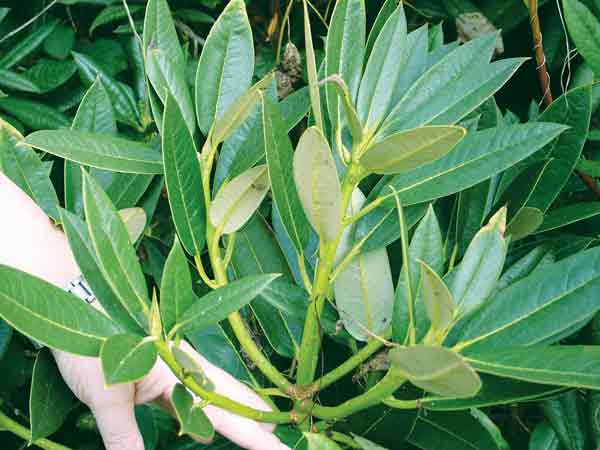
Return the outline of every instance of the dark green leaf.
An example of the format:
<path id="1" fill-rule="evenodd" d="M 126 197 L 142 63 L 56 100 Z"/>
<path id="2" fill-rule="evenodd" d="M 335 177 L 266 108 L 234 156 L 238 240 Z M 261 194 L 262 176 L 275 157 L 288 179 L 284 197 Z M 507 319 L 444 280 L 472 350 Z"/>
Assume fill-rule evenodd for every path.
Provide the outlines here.
<path id="1" fill-rule="evenodd" d="M 542 223 L 536 232 L 539 233 L 550 231 L 584 220 L 597 216 L 600 212 L 600 202 L 586 202 L 584 203 L 577 203 L 551 210 L 548 214 L 546 214 Z"/>
<path id="2" fill-rule="evenodd" d="M 22 39 L 0 58 L 0 68 L 8 69 L 19 63 L 23 59 L 39 47 L 55 28 L 58 22 L 55 20 L 51 20 L 36 29 L 28 33 L 25 38 Z"/>

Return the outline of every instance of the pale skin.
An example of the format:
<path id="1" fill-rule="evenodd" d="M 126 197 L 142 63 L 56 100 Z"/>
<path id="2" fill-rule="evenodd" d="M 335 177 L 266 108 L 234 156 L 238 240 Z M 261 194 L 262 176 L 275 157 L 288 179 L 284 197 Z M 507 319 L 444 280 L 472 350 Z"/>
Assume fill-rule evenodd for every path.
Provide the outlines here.
<path id="1" fill-rule="evenodd" d="M 66 382 L 76 396 L 90 408 L 95 417 L 107 450 L 144 450 L 142 439 L 135 420 L 134 405 L 155 402 L 170 410 L 170 393 L 178 381 L 161 359 L 146 377 L 135 383 L 106 387 L 98 358 L 78 356 L 58 351 L 53 351 L 58 367 Z M 4 175 L 0 172 L 0 264 L 14 267 L 43 279 L 61 288 L 79 276 L 80 272 L 70 250 L 66 237 L 31 199 Z M 217 431 L 240 446 L 249 450 L 290 450 L 272 433 L 273 425 L 262 424 L 233 414 L 210 405 L 203 408 Z M 248 387 L 208 361 L 188 344 L 183 342 L 184 349 L 197 360 L 213 383 L 216 391 L 255 409 L 270 410 L 269 405 Z M 92 305 L 99 307 L 97 300 Z"/>

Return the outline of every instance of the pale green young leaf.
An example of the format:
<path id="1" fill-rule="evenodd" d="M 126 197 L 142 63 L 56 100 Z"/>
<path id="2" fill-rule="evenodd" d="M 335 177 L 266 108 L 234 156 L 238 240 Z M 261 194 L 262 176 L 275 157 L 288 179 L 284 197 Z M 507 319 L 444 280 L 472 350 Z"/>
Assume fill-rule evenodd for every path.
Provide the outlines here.
<path id="1" fill-rule="evenodd" d="M 195 88 L 197 117 L 199 126 L 202 132 L 207 135 L 214 121 L 221 119 L 231 104 L 249 88 L 254 70 L 254 48 L 251 28 L 247 16 L 244 0 L 234 0 L 229 2 L 211 29 L 206 39 L 198 65 Z"/>
<path id="2" fill-rule="evenodd" d="M 110 385 L 135 382 L 147 375 L 154 366 L 157 358 L 157 353 L 153 338 L 140 336 L 131 334 L 119 334 L 108 338 L 103 345 L 100 354 L 100 358 L 105 381 L 107 385 Z"/>
<path id="3" fill-rule="evenodd" d="M 277 104 L 266 96 L 262 96 L 262 116 L 264 145 L 272 190 L 273 199 L 288 234 L 298 253 L 302 253 L 307 244 L 310 230 L 307 218 L 303 211 L 302 204 L 295 186 L 291 181 L 294 176 L 293 160 L 294 156 L 294 151 L 290 140 L 280 111 Z"/>
<path id="4" fill-rule="evenodd" d="M 398 79 L 405 68 L 405 61 L 407 50 L 407 26 L 403 5 L 401 2 L 395 12 L 387 19 L 376 40 L 368 60 L 358 93 L 357 102 L 358 116 L 367 129 L 374 131 L 384 118 L 392 98 L 391 93 Z"/>
<path id="5" fill-rule="evenodd" d="M 59 204 L 57 195 L 51 182 L 48 171 L 34 150 L 28 145 L 24 145 L 24 137 L 6 121 L 0 118 L 0 170 L 33 200 L 51 218 L 58 220 L 59 216 L 57 208 Z"/>
<path id="6" fill-rule="evenodd" d="M 165 181 L 174 224 L 182 244 L 188 253 L 195 256 L 199 256 L 204 248 L 205 240 L 206 215 L 203 192 L 203 185 L 200 164 L 192 136 L 186 126 L 180 109 L 175 100 L 169 95 L 166 100 L 162 132 L 163 161 L 165 176 Z"/>
<path id="7" fill-rule="evenodd" d="M 469 349 L 465 354 L 466 360 L 476 369 L 484 373 L 536 383 L 590 389 L 600 389 L 600 348 L 593 346 L 564 346 L 510 347 L 511 343 L 507 346 L 501 349 L 483 350 Z"/>
<path id="8" fill-rule="evenodd" d="M 437 336 L 443 336 L 453 322 L 456 306 L 449 290 L 445 283 L 435 271 L 422 261 L 420 261 L 421 271 L 421 291 L 422 299 L 425 305 L 432 329 Z"/>
<path id="9" fill-rule="evenodd" d="M 386 186 L 391 185 L 398 193 L 404 206 L 408 206 L 432 200 L 458 192 L 491 177 L 530 155 L 544 146 L 567 129 L 562 125 L 546 123 L 536 123 L 501 127 L 470 133 L 460 142 L 452 152 L 432 163 L 386 180 L 380 186 L 380 195 L 386 196 L 386 205 L 390 208 L 394 208 L 393 192 Z"/>
<path id="10" fill-rule="evenodd" d="M 189 353 L 177 346 L 173 346 L 172 351 L 173 355 L 179 366 L 183 369 L 185 374 L 191 376 L 194 380 L 197 383 L 204 389 L 210 391 L 214 391 L 214 385 L 196 359 L 193 358 Z"/>
<path id="11" fill-rule="evenodd" d="M 380 335 L 388 328 L 391 322 L 394 302 L 394 289 L 388 256 L 385 248 L 381 248 L 368 252 L 359 252 L 338 275 L 333 284 L 337 310 L 347 331 L 357 340 L 366 341 L 373 335 Z M 352 229 L 346 229 L 342 235 L 336 258 L 337 263 L 341 262 L 350 250 L 352 246 Z M 365 199 L 360 190 L 355 189 L 349 209 L 350 213 L 359 211 Z"/>
<path id="12" fill-rule="evenodd" d="M 461 356 L 449 349 L 442 347 L 433 347 L 418 345 L 417 346 L 393 348 L 390 352 L 390 358 L 393 368 L 415 385 L 431 393 L 454 398 L 467 398 L 475 395 L 481 389 L 481 380 L 477 374 Z"/>
<path id="13" fill-rule="evenodd" d="M 302 206 L 311 224 L 321 239 L 327 242 L 332 241 L 337 237 L 341 225 L 342 215 L 341 203 L 342 199 L 340 183 L 335 165 L 328 142 L 319 130 L 314 126 L 305 131 L 301 137 L 293 157 L 293 177 Z"/>
<path id="14" fill-rule="evenodd" d="M 211 131 L 211 137 L 212 145 L 215 146 L 229 138 L 234 131 L 247 119 L 256 107 L 261 98 L 262 92 L 267 89 L 274 79 L 273 74 L 269 74 L 250 88 L 250 89 L 235 99 L 228 107 L 221 117 L 216 119 L 213 127 Z"/>
<path id="15" fill-rule="evenodd" d="M 352 100 L 348 87 L 343 79 L 338 75 L 333 74 L 326 79 L 327 83 L 333 85 L 335 89 L 334 93 L 338 96 L 342 108 L 345 113 L 345 117 L 349 127 L 354 143 L 357 144 L 361 143 L 363 138 L 363 128 L 362 124 Z"/>
<path id="16" fill-rule="evenodd" d="M 336 2 L 330 23 L 326 44 L 325 77 L 336 74 L 342 78 L 348 87 L 351 99 L 354 100 L 358 92 L 362 71 L 365 49 L 366 27 L 366 13 L 364 0 L 341 0 Z M 337 128 L 337 124 L 341 121 L 341 103 L 332 86 L 326 85 L 327 104 L 331 123 Z"/>
<path id="17" fill-rule="evenodd" d="M 449 126 L 427 126 L 404 131 L 389 136 L 373 144 L 360 158 L 360 163 L 369 171 L 381 174 L 395 174 L 412 170 L 435 161 L 449 153 L 465 136 L 466 131 L 463 127 Z"/>
<path id="18" fill-rule="evenodd" d="M 333 441 L 328 438 L 322 434 L 313 433 L 305 432 L 304 435 L 308 444 L 308 450 L 341 450 L 341 448 Z"/>
<path id="19" fill-rule="evenodd" d="M 107 338 L 119 332 L 119 327 L 105 315 L 79 299 L 57 287 L 33 276 L 10 267 L 0 265 L 0 317 L 23 334 L 51 348 L 84 356 L 98 356 L 101 346 Z"/>
<path id="20" fill-rule="evenodd" d="M 143 333 L 143 330 L 129 314 L 120 301 L 102 274 L 91 241 L 87 227 L 84 221 L 76 215 L 66 210 L 61 210 L 61 221 L 63 228 L 68 240 L 71 251 L 84 278 L 91 288 L 99 302 L 108 315 L 122 331 L 126 330 L 138 334 Z"/>
<path id="21" fill-rule="evenodd" d="M 34 363 L 29 402 L 29 406 L 31 429 L 31 442 L 47 437 L 57 431 L 63 424 L 69 413 L 75 405 L 76 400 L 69 388 L 64 382 L 51 353 L 48 349 L 42 349 L 38 354 Z"/>
<path id="22" fill-rule="evenodd" d="M 84 173 L 83 179 L 84 207 L 89 232 L 102 274 L 124 307 L 142 328 L 148 330 L 149 300 L 145 280 L 141 270 L 140 264 L 126 228 L 124 224 L 110 200 L 97 183 L 90 175 Z"/>
<path id="23" fill-rule="evenodd" d="M 142 235 L 147 225 L 147 219 L 145 211 L 142 208 L 136 207 L 134 208 L 128 208 L 119 210 L 119 214 L 127 230 L 131 242 L 134 243 L 138 241 Z"/>
<path id="24" fill-rule="evenodd" d="M 461 263 L 445 278 L 457 307 L 458 315 L 464 317 L 470 314 L 481 306 L 493 291 L 497 281 L 501 275 L 508 247 L 508 243 L 504 236 L 506 227 L 506 208 L 501 208 L 476 235 L 468 247 Z"/>
<path id="25" fill-rule="evenodd" d="M 318 72 L 313 42 L 307 0 L 303 0 L 304 24 L 304 32 L 306 52 L 306 60 L 308 80 L 312 110 L 316 126 L 321 130 L 323 130 L 323 120 L 321 108 L 321 100 L 318 81 Z"/>
<path id="26" fill-rule="evenodd" d="M 249 169 L 223 186 L 211 204 L 209 216 L 212 224 L 218 229 L 222 229 L 225 234 L 233 233 L 243 226 L 259 207 L 270 188 L 267 165 L 261 165 L 253 168 Z"/>
<path id="27" fill-rule="evenodd" d="M 208 294 L 200 298 L 195 300 L 193 305 L 185 311 L 182 318 L 175 326 L 172 331 L 176 330 L 182 333 L 191 333 L 200 331 L 223 320 L 230 314 L 238 310 L 250 302 L 265 289 L 267 288 L 269 284 L 279 276 L 279 274 L 268 274 L 264 275 L 249 276 L 212 291 Z"/>
<path id="28" fill-rule="evenodd" d="M 106 135 L 72 130 L 45 130 L 35 132 L 26 137 L 25 142 L 35 148 L 72 161 L 85 165 L 118 172 L 148 174 L 162 174 L 161 154 L 146 144 Z"/>
<path id="29" fill-rule="evenodd" d="M 180 243 L 176 237 L 175 241 L 166 261 L 163 271 L 160 290 L 161 294 L 160 309 L 163 326 L 165 333 L 169 334 L 173 326 L 180 321 L 184 313 L 193 303 L 196 298 L 192 289 L 192 281 L 187 260 Z"/>
<path id="30" fill-rule="evenodd" d="M 192 396 L 182 384 L 176 384 L 171 395 L 171 402 L 174 408 L 176 416 L 179 422 L 180 428 L 179 435 L 188 435 L 199 442 L 207 444 L 213 440 L 215 433 L 214 427 L 200 406 L 195 406 L 194 401 Z"/>

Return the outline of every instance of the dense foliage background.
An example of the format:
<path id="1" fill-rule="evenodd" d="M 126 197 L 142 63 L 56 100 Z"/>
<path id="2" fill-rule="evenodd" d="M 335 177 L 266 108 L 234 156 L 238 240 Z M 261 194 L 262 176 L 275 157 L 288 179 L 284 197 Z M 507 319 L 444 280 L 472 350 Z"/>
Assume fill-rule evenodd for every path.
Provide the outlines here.
<path id="1" fill-rule="evenodd" d="M 125 8 L 119 0 L 86 0 L 38 1 L 1 1 L 0 14 L 0 116 L 26 136 L 33 131 L 69 127 L 86 92 L 98 76 L 109 93 L 122 136 L 158 145 L 157 131 L 148 103 L 142 57 L 134 38 Z M 546 393 L 552 398 L 490 407 L 465 412 L 403 411 L 379 406 L 352 417 L 347 427 L 391 449 L 461 450 L 468 449 L 592 450 L 600 447 L 600 395 L 579 388 Z M 549 208 L 538 231 L 524 220 L 524 237 L 511 243 L 506 266 L 529 254 L 532 268 L 550 259 L 559 260 L 597 245 L 600 210 L 599 193 L 595 178 L 600 176 L 600 117 L 593 114 L 590 123 L 583 123 L 584 152 L 576 158 L 576 168 Z M 429 23 L 429 47 L 433 50 L 458 39 L 467 40 L 495 29 L 502 30 L 496 51 L 504 58 L 535 55 L 530 16 L 522 0 L 415 0 L 405 3 L 409 32 Z M 540 1 L 539 16 L 551 91 L 556 99 L 568 89 L 591 84 L 600 76 L 600 3 L 595 0 L 564 0 L 564 6 L 582 14 L 564 18 L 562 1 Z M 246 0 L 256 51 L 254 82 L 276 69 L 279 98 L 284 99 L 307 85 L 302 2 L 275 0 Z M 0 409 L 26 427 L 30 417 L 30 392 L 32 384 L 48 378 L 63 390 L 52 362 L 34 364 L 38 350 L 28 340 L 0 320 Z M 174 230 L 161 177 L 141 177 L 132 198 L 122 198 L 122 207 L 140 205 L 151 219 L 137 250 L 146 276 L 159 287 L 165 261 L 173 242 Z M 483 118 L 497 126 L 537 120 L 544 108 L 536 59 L 529 59 L 497 94 L 488 111 L 480 111 Z M 171 0 L 169 4 L 185 54 L 189 87 L 193 88 L 198 60 L 208 32 L 227 2 L 219 0 Z M 469 190 L 436 200 L 434 209 L 440 222 L 447 254 L 459 261 L 482 222 L 476 215 L 478 192 Z M 61 417 L 52 439 L 80 450 L 103 448 L 90 411 L 65 394 L 65 402 L 49 412 Z M 136 412 L 148 450 L 233 449 L 233 445 L 223 441 L 205 447 L 185 438 L 175 439 L 177 428 L 175 421 L 156 407 L 140 406 Z M 504 179 L 506 203 L 525 205 L 543 176 L 548 159 L 540 159 Z M 199 348 L 218 359 L 242 379 L 250 372 L 261 378 L 244 357 L 239 358 L 231 347 L 223 349 L 224 336 L 205 335 L 198 336 Z M 335 402 L 374 384 L 382 376 L 376 360 L 322 394 L 323 401 Z M 263 350 L 284 368 L 287 363 L 286 339 L 277 340 L 277 330 L 264 330 L 265 324 L 249 314 L 249 321 Z M 312 27 L 317 63 L 323 59 L 323 40 L 335 1 L 315 0 Z M 59 199 L 64 203 L 64 160 L 40 152 L 42 172 L 49 173 Z M 570 344 L 600 344 L 600 318 L 595 318 L 575 334 L 564 336 Z M 344 339 L 328 339 L 325 344 L 326 367 L 335 367 L 349 352 Z M 387 247 L 394 280 L 398 280 L 402 264 L 399 239 Z M 145 1 L 128 1 L 134 27 L 142 34 Z M 0 431 L 0 449 L 24 449 L 28 444 L 11 433 Z M 264 229 L 255 218 L 245 230 L 245 239 L 259 241 Z M 384 2 L 373 0 L 366 1 L 369 27 L 373 24 Z M 291 135 L 295 143 L 307 125 L 306 117 L 293 123 Z M 592 87 L 592 112 L 600 103 L 600 87 Z M 369 177 L 360 185 L 367 194 L 379 177 Z M 566 117 L 564 123 L 574 128 L 581 127 L 581 117 Z M 195 279 L 198 294 L 207 288 Z M 306 94 L 299 101 L 309 107 Z M 263 205 L 264 216 L 269 218 L 268 206 Z M 0 150 L 0 169 L 4 164 Z"/>

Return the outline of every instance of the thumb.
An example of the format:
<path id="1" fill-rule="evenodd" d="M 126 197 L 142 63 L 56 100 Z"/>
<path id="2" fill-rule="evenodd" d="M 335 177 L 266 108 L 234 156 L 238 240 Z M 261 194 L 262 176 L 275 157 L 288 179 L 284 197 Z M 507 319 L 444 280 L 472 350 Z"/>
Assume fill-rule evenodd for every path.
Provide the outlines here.
<path id="1" fill-rule="evenodd" d="M 135 419 L 133 400 L 120 403 L 108 405 L 102 405 L 91 408 L 96 420 L 98 428 L 103 439 L 106 450 L 144 450 L 144 444 Z"/>

